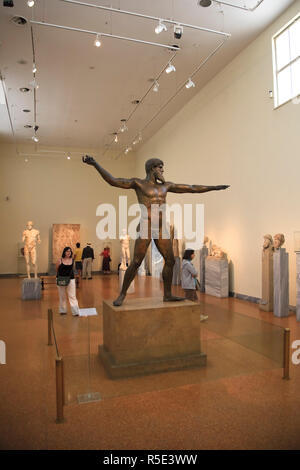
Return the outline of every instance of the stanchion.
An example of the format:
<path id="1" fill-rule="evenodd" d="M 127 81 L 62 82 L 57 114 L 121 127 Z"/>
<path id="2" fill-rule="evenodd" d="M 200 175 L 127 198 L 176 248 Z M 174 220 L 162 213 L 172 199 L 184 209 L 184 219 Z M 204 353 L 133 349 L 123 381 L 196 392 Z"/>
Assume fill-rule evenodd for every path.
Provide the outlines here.
<path id="1" fill-rule="evenodd" d="M 52 309 L 48 309 L 48 346 L 52 346 L 53 345 L 52 338 L 52 333 L 51 331 L 53 319 L 53 314 Z"/>
<path id="2" fill-rule="evenodd" d="M 289 328 L 285 328 L 284 333 L 284 351 L 283 370 L 283 379 L 287 379 L 286 380 L 290 379 L 289 371 L 290 361 L 290 330 Z"/>
<path id="3" fill-rule="evenodd" d="M 56 423 L 62 423 L 65 421 L 63 413 L 64 399 L 64 388 L 63 367 L 63 360 L 61 357 L 57 357 L 56 360 L 56 396 L 57 410 L 57 414 Z"/>

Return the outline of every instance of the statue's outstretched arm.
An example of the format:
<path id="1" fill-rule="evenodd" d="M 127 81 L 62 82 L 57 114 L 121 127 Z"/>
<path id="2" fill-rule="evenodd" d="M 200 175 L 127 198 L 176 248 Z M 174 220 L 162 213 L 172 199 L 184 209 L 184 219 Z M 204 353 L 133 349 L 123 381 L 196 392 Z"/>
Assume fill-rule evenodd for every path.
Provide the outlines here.
<path id="1" fill-rule="evenodd" d="M 114 186 L 125 189 L 131 189 L 135 187 L 135 179 L 117 178 L 113 177 L 109 172 L 102 167 L 95 161 L 93 157 L 87 155 L 82 157 L 82 161 L 85 163 L 95 167 L 95 168 L 100 174 L 105 181 L 111 185 Z"/>
<path id="2" fill-rule="evenodd" d="M 230 185 L 209 186 L 201 185 L 193 185 L 181 184 L 169 183 L 170 185 L 168 189 L 169 192 L 178 193 L 202 193 L 211 191 L 215 191 L 227 189 Z"/>

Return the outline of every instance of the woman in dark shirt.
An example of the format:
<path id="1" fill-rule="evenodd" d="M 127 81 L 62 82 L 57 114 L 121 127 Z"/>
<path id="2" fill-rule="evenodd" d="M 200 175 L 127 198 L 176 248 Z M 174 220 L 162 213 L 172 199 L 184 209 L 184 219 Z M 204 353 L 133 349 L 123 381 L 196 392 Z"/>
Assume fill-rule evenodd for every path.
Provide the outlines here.
<path id="1" fill-rule="evenodd" d="M 67 308 L 66 293 L 67 293 L 73 317 L 79 315 L 79 309 L 78 302 L 76 296 L 76 286 L 74 273 L 73 268 L 73 255 L 72 251 L 70 247 L 65 247 L 63 251 L 61 259 L 56 263 L 57 276 L 70 276 L 70 283 L 66 286 L 58 286 L 59 300 L 59 312 L 62 316 L 67 313 Z"/>

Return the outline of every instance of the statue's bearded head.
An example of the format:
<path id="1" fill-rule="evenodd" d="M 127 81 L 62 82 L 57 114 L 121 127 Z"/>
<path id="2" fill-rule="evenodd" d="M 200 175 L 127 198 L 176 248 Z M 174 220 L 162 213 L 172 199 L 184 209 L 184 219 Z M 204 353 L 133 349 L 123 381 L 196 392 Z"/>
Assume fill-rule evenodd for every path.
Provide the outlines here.
<path id="1" fill-rule="evenodd" d="M 163 169 L 164 164 L 162 163 L 164 162 L 159 159 L 154 158 L 146 161 L 145 168 L 147 176 L 151 175 L 151 172 L 154 176 L 156 182 L 159 182 L 164 183 L 165 181 L 163 174 L 164 170 Z"/>

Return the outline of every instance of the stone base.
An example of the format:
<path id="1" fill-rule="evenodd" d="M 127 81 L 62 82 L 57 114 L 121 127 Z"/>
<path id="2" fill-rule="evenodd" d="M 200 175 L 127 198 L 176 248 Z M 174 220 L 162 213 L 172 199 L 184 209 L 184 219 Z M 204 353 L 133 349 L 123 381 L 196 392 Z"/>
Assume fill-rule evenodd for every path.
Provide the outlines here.
<path id="1" fill-rule="evenodd" d="M 229 297 L 229 272 L 228 263 L 227 259 L 220 259 L 210 256 L 205 259 L 205 292 L 206 294 L 221 298 Z"/>
<path id="2" fill-rule="evenodd" d="M 30 278 L 32 279 L 27 278 L 22 281 L 22 300 L 36 300 L 41 299 L 42 294 L 41 293 L 41 282 L 39 278 Z"/>
<path id="3" fill-rule="evenodd" d="M 111 302 L 103 301 L 103 346 L 99 346 L 99 355 L 110 378 L 118 378 L 206 366 L 206 355 L 200 350 L 200 306 L 190 301 L 174 302 L 165 302 L 151 298 L 126 300 L 124 305 L 120 307 L 114 307 Z"/>
<path id="4" fill-rule="evenodd" d="M 274 252 L 273 259 L 274 288 L 274 316 L 281 318 L 288 317 L 289 313 L 289 256 L 284 248 L 280 248 Z"/>

